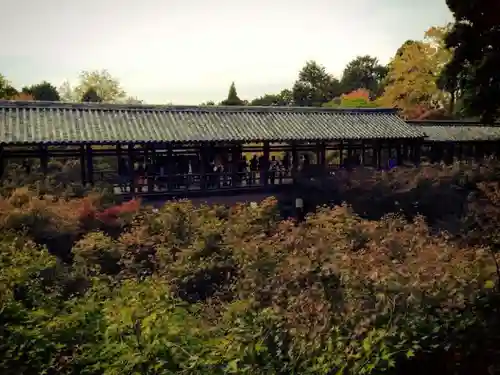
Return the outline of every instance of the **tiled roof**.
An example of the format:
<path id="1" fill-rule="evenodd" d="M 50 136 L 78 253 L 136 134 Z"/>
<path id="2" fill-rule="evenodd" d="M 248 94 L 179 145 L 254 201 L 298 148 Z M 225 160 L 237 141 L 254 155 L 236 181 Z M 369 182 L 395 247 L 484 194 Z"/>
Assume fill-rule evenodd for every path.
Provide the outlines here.
<path id="1" fill-rule="evenodd" d="M 452 142 L 477 141 L 485 141 L 500 140 L 500 123 L 496 126 L 482 124 L 478 122 L 473 122 L 467 121 L 463 122 L 449 121 L 427 121 L 423 122 L 413 121 L 409 121 L 409 124 L 414 126 L 426 134 L 426 140 L 430 141 L 441 142 L 447 141 Z"/>
<path id="2" fill-rule="evenodd" d="M 395 111 L 387 109 L 337 109 L 278 107 L 212 107 L 120 105 L 80 103 L 26 102 L 0 101 L 0 143 L 73 143 L 150 142 L 254 141 L 323 140 L 348 139 L 416 138 L 423 137 L 421 132 L 398 117 Z"/>

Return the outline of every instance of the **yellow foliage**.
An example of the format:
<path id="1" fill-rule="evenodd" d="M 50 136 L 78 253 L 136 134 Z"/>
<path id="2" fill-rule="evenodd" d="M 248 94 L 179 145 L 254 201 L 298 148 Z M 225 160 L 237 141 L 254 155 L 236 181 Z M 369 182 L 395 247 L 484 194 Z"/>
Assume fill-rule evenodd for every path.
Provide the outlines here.
<path id="1" fill-rule="evenodd" d="M 381 106 L 395 107 L 400 108 L 406 116 L 417 106 L 427 110 L 445 107 L 449 99 L 449 94 L 439 89 L 436 83 L 441 71 L 451 57 L 451 51 L 445 48 L 444 39 L 449 26 L 431 28 L 426 32 L 424 40 L 404 45 L 401 49 L 401 53 L 395 56 L 391 63 L 387 78 L 388 82 L 383 94 L 378 101 Z"/>

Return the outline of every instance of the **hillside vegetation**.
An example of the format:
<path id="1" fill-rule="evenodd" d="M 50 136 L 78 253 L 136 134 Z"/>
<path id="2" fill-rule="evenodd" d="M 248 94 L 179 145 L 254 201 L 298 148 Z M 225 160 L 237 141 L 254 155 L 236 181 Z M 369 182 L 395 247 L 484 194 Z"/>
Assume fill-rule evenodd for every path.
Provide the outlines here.
<path id="1" fill-rule="evenodd" d="M 7 190 L 0 203 L 0 371 L 4 374 L 286 374 L 490 374 L 499 371 L 498 282 L 497 253 L 500 216 L 499 164 L 492 160 L 484 165 L 458 164 L 448 167 L 437 165 L 383 172 L 359 170 L 348 176 L 341 175 L 314 188 L 324 193 L 324 204 L 300 223 L 280 218 L 277 200 L 270 198 L 258 205 L 208 206 L 195 207 L 190 201 L 169 202 L 155 213 L 137 201 L 115 204 L 95 192 L 80 198 L 41 195 L 34 185 Z"/>

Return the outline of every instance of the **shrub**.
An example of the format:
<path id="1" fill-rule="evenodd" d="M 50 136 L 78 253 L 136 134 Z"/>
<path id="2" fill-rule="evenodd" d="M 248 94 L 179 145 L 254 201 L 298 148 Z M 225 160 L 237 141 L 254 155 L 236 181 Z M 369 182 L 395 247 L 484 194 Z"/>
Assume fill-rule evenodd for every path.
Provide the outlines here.
<path id="1" fill-rule="evenodd" d="M 400 168 L 390 172 L 354 171 L 350 180 L 341 173 L 316 188 L 327 189 L 328 183 L 335 182 L 331 203 L 350 202 L 330 207 L 319 207 L 302 222 L 280 219 L 277 200 L 270 198 L 257 205 L 240 204 L 232 207 L 196 206 L 188 201 L 169 202 L 156 212 L 141 209 L 138 201 L 113 206 L 97 195 L 67 201 L 48 197 L 42 199 L 29 189 L 19 189 L 0 201 L 1 256 L 0 281 L 3 285 L 0 312 L 0 367 L 3 373 L 115 374 L 119 373 L 254 374 L 443 374 L 490 373 L 500 367 L 495 356 L 499 346 L 497 270 L 498 202 L 497 166 L 456 166 L 426 166 L 415 170 Z M 73 262 L 64 266 L 39 245 L 62 234 L 70 236 Z M 438 229 L 449 226 L 453 233 Z"/>

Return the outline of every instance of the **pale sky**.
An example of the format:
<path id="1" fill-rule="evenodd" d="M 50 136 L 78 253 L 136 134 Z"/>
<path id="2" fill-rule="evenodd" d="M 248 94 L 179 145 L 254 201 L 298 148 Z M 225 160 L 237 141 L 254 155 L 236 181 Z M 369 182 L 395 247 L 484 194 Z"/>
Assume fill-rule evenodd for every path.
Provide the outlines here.
<path id="1" fill-rule="evenodd" d="M 225 98 L 230 84 L 235 81 L 240 98 L 249 100 L 267 93 L 273 93 L 292 86 L 305 61 L 312 59 L 325 66 L 329 72 L 339 77 L 346 64 L 356 56 L 370 54 L 386 64 L 402 43 L 409 39 L 422 39 L 424 33 L 430 26 L 443 25 L 453 19 L 444 0 L 307 0 L 230 0 L 87 0 L 83 1 L 67 0 L 0 0 L 0 34 L 2 38 L 0 53 L 0 71 L 16 88 L 46 80 L 58 87 L 65 80 L 75 82 L 81 70 L 106 69 L 120 80 L 127 93 L 151 104 L 197 104 L 209 100 L 219 101 Z"/>

